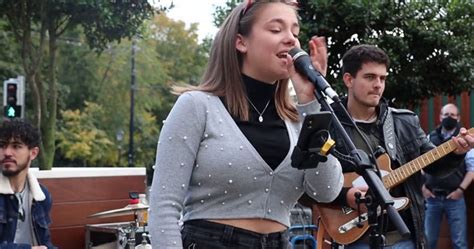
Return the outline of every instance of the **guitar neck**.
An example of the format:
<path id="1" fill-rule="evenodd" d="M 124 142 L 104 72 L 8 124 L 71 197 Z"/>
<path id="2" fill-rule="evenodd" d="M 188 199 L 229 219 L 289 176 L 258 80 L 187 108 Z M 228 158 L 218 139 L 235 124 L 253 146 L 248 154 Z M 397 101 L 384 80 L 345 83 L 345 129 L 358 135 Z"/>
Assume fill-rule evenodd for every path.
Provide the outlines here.
<path id="1" fill-rule="evenodd" d="M 403 182 L 409 177 L 432 163 L 443 157 L 456 149 L 456 146 L 453 140 L 450 140 L 429 151 L 409 162 L 394 170 L 389 174 L 384 176 L 382 179 L 383 183 L 386 188 L 391 188 Z"/>

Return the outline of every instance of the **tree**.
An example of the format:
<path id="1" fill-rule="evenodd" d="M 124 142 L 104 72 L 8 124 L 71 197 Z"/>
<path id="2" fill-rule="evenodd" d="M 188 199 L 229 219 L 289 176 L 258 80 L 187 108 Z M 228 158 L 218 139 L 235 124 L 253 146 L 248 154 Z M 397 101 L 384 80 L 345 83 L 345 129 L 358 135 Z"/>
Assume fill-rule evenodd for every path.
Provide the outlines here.
<path id="1" fill-rule="evenodd" d="M 109 42 L 119 40 L 125 37 L 131 38 L 141 31 L 140 27 L 145 19 L 151 18 L 154 9 L 146 0 L 124 1 L 58 0 L 39 0 L 35 1 L 21 0 L 0 0 L 0 16 L 8 20 L 9 28 L 14 35 L 16 42 L 22 45 L 19 52 L 26 81 L 32 93 L 35 122 L 40 129 L 42 136 L 39 159 L 41 169 L 48 169 L 52 167 L 55 149 L 55 132 L 57 111 L 58 86 L 56 73 L 58 40 L 66 30 L 79 26 L 83 27 L 86 39 L 90 47 L 100 51 L 104 49 Z"/>
<path id="2" fill-rule="evenodd" d="M 440 94 L 448 94 L 453 95 L 472 88 L 473 74 L 473 56 L 474 42 L 472 22 L 471 18 L 474 13 L 474 5 L 468 2 L 460 1 L 439 1 L 431 2 L 409 1 L 357 1 L 341 0 L 335 1 L 309 0 L 300 2 L 302 29 L 302 36 L 301 41 L 305 41 L 314 34 L 326 36 L 329 44 L 329 70 L 328 81 L 342 89 L 342 82 L 336 78 L 340 76 L 341 60 L 342 56 L 351 46 L 361 43 L 375 44 L 385 50 L 391 59 L 388 82 L 386 86 L 385 96 L 391 99 L 395 99 L 400 104 L 414 104 L 423 98 Z"/>
<path id="3" fill-rule="evenodd" d="M 67 42 L 60 42 L 60 52 L 58 70 L 61 81 L 60 102 L 66 111 L 62 112 L 58 125 L 61 134 L 58 138 L 59 149 L 58 161 L 63 165 L 75 164 L 124 166 L 127 149 L 118 147 L 127 144 L 129 136 L 130 93 L 131 53 L 131 41 L 123 40 L 119 43 L 109 43 L 107 48 L 97 56 L 79 43 L 83 40 L 80 30 L 67 34 Z M 207 44 L 199 44 L 196 24 L 187 28 L 184 22 L 171 20 L 163 13 L 145 22 L 141 37 L 135 40 L 136 45 L 135 64 L 136 72 L 134 154 L 134 164 L 138 166 L 151 166 L 154 162 L 158 137 L 162 122 L 166 117 L 176 99 L 170 92 L 170 86 L 179 83 L 194 83 L 198 81 L 207 61 Z M 90 162 L 81 157 L 85 142 L 79 138 L 69 136 L 79 132 L 89 134 L 87 130 L 104 131 L 108 140 L 116 142 L 117 146 L 109 145 L 115 152 L 110 158 L 110 151 L 97 150 L 104 154 L 104 161 Z M 71 112 L 74 118 L 80 116 L 84 120 L 90 119 L 93 125 L 68 125 L 71 119 Z M 115 141 L 119 131 L 123 132 L 124 141 Z M 91 109 L 91 105 L 99 107 Z M 117 157 L 117 151 L 122 154 Z M 106 157 L 112 160 L 107 162 Z"/>
<path id="4" fill-rule="evenodd" d="M 85 101 L 90 102 L 95 102 L 99 97 L 99 91 L 100 83 L 105 76 L 99 74 L 97 69 L 103 66 L 106 67 L 110 64 L 109 61 L 113 60 L 114 56 L 108 56 L 107 49 L 98 54 L 87 45 L 82 28 L 78 27 L 79 28 L 67 30 L 58 42 L 58 65 L 57 69 L 59 93 L 58 98 L 58 106 L 59 110 L 63 110 L 70 109 L 70 110 L 81 109 L 85 108 Z M 108 47 L 112 47 L 114 43 L 110 43 Z"/>
<path id="5" fill-rule="evenodd" d="M 224 21 L 227 16 L 233 8 L 235 8 L 238 4 L 242 2 L 242 0 L 228 0 L 225 5 L 226 6 L 217 6 L 213 15 L 214 17 L 214 23 L 216 27 L 220 27 L 220 26 Z"/>
<path id="6" fill-rule="evenodd" d="M 64 157 L 68 159 L 73 159 L 81 161 L 83 166 L 96 166 L 113 165 L 116 160 L 116 152 L 112 141 L 107 136 L 106 132 L 100 128 L 100 117 L 104 115 L 104 111 L 102 107 L 94 103 L 86 102 L 84 111 L 76 110 L 70 110 L 62 111 L 61 114 L 62 118 L 60 128 L 58 132 L 58 149 L 64 152 Z"/>
<path id="7" fill-rule="evenodd" d="M 2 81 L 11 78 L 15 78 L 16 76 L 21 74 L 21 64 L 18 57 L 15 52 L 18 46 L 15 42 L 12 34 L 8 28 L 8 24 L 6 20 L 0 19 L 0 47 L 4 49 L 0 49 L 0 78 Z"/>
<path id="8" fill-rule="evenodd" d="M 155 17 L 153 24 L 150 27 L 150 40 L 154 42 L 154 48 L 157 56 L 156 61 L 164 71 L 166 76 L 162 83 L 148 86 L 155 90 L 154 95 L 158 94 L 158 100 L 153 101 L 153 105 L 149 105 L 158 120 L 164 120 L 177 98 L 170 93 L 170 87 L 175 84 L 198 84 L 207 62 L 210 47 L 207 40 L 200 44 L 198 43 L 197 24 L 192 24 L 187 30 L 184 22 L 171 20 L 165 15 L 159 15 Z"/>

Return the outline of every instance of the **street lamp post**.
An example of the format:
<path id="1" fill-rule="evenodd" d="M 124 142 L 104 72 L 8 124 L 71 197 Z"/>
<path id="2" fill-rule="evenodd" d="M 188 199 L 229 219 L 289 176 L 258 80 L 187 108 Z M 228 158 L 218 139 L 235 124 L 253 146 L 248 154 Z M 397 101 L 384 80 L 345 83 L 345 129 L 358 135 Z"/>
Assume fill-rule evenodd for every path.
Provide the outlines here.
<path id="1" fill-rule="evenodd" d="M 120 164 L 121 159 L 122 147 L 122 143 L 124 136 L 124 131 L 122 129 L 118 129 L 116 133 L 116 139 L 118 144 L 117 146 L 118 150 L 118 154 L 117 159 L 118 160 L 117 165 L 120 166 L 121 166 L 121 162 Z"/>
<path id="2" fill-rule="evenodd" d="M 135 101 L 134 97 L 136 89 L 135 65 L 136 40 L 133 37 L 132 39 L 132 44 L 131 65 L 131 87 L 130 92 L 131 90 L 130 97 L 130 115 L 129 140 L 128 161 L 128 167 L 134 167 L 134 142 L 133 138 L 134 132 L 134 107 Z"/>

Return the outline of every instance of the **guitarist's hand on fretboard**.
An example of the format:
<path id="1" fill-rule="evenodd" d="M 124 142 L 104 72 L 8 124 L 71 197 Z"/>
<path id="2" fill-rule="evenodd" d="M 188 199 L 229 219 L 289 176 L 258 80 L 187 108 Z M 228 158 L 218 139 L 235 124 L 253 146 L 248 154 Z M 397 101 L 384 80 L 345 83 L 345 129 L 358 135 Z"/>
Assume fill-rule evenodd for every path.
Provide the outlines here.
<path id="1" fill-rule="evenodd" d="M 464 128 L 461 128 L 458 136 L 452 138 L 456 147 L 454 151 L 455 154 L 459 154 L 459 155 L 467 153 L 470 149 L 474 148 L 474 134 L 470 133 L 463 127 Z"/>
<path id="2" fill-rule="evenodd" d="M 456 150 L 459 155 L 465 153 L 470 149 L 474 147 L 474 128 L 470 128 L 469 133 L 465 128 L 461 128 L 459 137 L 445 142 L 437 147 L 404 164 L 393 170 L 390 167 L 391 160 L 389 154 L 383 154 L 377 158 L 377 164 L 382 171 L 387 173 L 381 178 L 385 188 L 389 189 L 399 185 L 411 176 L 439 159 Z M 368 230 L 369 226 L 366 219 L 363 223 L 363 227 L 359 229 L 360 219 L 360 212 L 352 210 L 332 204 L 327 204 L 321 203 L 316 206 L 321 218 L 321 220 L 329 236 L 335 241 L 340 244 L 348 244 L 352 243 L 361 237 Z M 358 190 L 352 186 L 362 186 L 361 181 L 357 178 L 361 177 L 354 172 L 344 173 L 345 187 L 351 187 L 346 196 L 348 204 L 353 208 L 357 209 L 354 193 Z M 398 210 L 406 208 L 409 203 L 409 198 L 394 198 L 394 207 Z M 365 204 L 361 204 L 360 208 L 366 208 Z"/>

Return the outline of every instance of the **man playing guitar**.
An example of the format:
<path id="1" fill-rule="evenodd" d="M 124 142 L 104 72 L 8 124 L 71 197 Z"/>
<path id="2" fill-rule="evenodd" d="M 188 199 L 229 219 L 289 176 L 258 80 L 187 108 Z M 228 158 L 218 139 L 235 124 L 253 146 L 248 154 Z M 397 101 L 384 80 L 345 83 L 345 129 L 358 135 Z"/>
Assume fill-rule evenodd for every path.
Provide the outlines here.
<path id="1" fill-rule="evenodd" d="M 348 90 L 347 97 L 342 100 L 352 118 L 356 121 L 357 127 L 363 132 L 360 136 L 356 129 L 342 114 L 340 109 L 334 106 L 335 113 L 338 117 L 357 148 L 363 150 L 369 155 L 380 146 L 386 151 L 385 160 L 389 170 L 391 162 L 391 169 L 402 168 L 382 179 L 385 187 L 390 188 L 390 192 L 393 197 L 406 197 L 410 200 L 407 207 L 399 213 L 411 232 L 411 238 L 405 239 L 399 235 L 393 224 L 386 219 L 383 233 L 386 239 L 385 244 L 391 248 L 427 248 L 423 227 L 424 211 L 423 198 L 421 190 L 421 169 L 433 175 L 443 176 L 455 169 L 464 158 L 465 154 L 469 149 L 474 147 L 474 132 L 468 132 L 465 128 L 461 128 L 460 135 L 449 141 L 440 148 L 436 148 L 427 138 L 419 123 L 417 115 L 409 110 L 392 108 L 386 99 L 382 98 L 389 67 L 389 58 L 383 50 L 371 45 L 358 45 L 347 51 L 343 58 L 343 80 Z M 346 186 L 333 204 L 318 204 L 317 208 L 320 213 L 323 224 L 331 237 L 340 244 L 347 244 L 344 248 L 370 248 L 366 225 L 365 228 L 350 227 L 350 221 L 343 230 L 337 220 L 345 215 L 343 209 L 339 206 L 335 208 L 336 204 L 345 203 L 354 209 L 356 208 L 354 193 L 358 191 L 365 193 L 363 188 L 353 187 L 346 176 Z M 338 133 L 332 130 L 331 135 L 336 142 L 336 149 L 344 154 L 348 154 L 341 137 Z M 344 172 L 350 172 L 354 171 L 351 164 L 341 161 Z M 335 215 L 327 210 L 335 210 L 342 215 Z M 352 210 L 358 217 L 357 211 Z M 333 230 L 330 226 L 336 226 Z"/>

